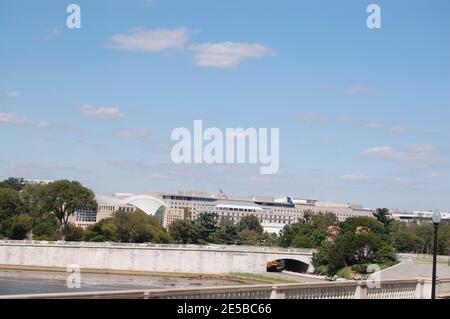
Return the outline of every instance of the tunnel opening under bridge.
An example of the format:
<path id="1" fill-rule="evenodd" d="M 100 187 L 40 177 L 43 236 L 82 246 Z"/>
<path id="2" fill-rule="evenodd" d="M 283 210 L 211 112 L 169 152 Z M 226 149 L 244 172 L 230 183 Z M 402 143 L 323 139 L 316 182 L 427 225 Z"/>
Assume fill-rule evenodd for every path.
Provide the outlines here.
<path id="1" fill-rule="evenodd" d="M 277 260 L 269 261 L 266 268 L 268 273 L 269 272 L 279 272 L 286 271 L 300 273 L 307 273 L 309 266 L 308 264 L 298 260 L 292 259 L 279 259 Z"/>

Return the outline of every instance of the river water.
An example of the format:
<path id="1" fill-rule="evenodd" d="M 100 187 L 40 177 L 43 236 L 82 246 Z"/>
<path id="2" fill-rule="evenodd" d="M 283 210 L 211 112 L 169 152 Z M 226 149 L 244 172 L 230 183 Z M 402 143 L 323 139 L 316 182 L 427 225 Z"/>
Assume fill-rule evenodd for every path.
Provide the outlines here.
<path id="1" fill-rule="evenodd" d="M 154 276 L 140 275 L 121 275 L 99 274 L 80 274 L 80 288 L 69 288 L 67 283 L 70 273 L 56 272 L 36 271 L 0 270 L 0 295 L 32 294 L 43 293 L 77 292 L 100 291 L 122 290 L 147 289 L 194 287 L 227 286 L 241 284 L 237 281 L 196 277 L 191 278 L 183 277 Z"/>

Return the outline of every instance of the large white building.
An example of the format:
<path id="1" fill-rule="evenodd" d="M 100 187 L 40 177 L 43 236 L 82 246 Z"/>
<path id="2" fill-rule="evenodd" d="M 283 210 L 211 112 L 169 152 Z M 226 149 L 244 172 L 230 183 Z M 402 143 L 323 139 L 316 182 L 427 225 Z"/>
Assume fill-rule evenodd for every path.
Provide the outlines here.
<path id="1" fill-rule="evenodd" d="M 314 213 L 323 213 L 330 212 L 335 214 L 340 221 L 342 221 L 350 217 L 361 216 L 373 217 L 373 210 L 364 208 L 360 205 L 321 202 L 314 200 L 293 198 L 292 204 L 288 202 L 287 197 L 281 198 L 264 197 L 256 196 L 250 197 L 226 198 L 223 196 L 210 194 L 191 192 L 180 192 L 177 194 L 152 194 L 161 198 L 167 205 L 164 218 L 164 226 L 167 226 L 175 220 L 184 218 L 186 211 L 190 212 L 191 218 L 195 219 L 201 212 L 213 212 L 218 214 L 219 218 L 226 217 L 232 221 L 239 222 L 242 217 L 250 215 L 255 215 L 260 221 L 265 231 L 277 233 L 286 225 L 297 222 L 298 218 L 303 218 L 305 212 L 310 211 Z"/>
<path id="2" fill-rule="evenodd" d="M 427 222 L 432 222 L 433 211 L 407 211 L 393 210 L 395 211 L 391 211 L 392 218 L 398 220 L 406 222 L 414 222 L 418 223 Z M 450 222 L 450 213 L 441 213 L 441 217 L 442 221 L 445 221 Z"/>
<path id="3" fill-rule="evenodd" d="M 156 215 L 160 220 L 163 226 L 167 228 L 172 222 L 182 219 L 196 219 L 201 213 L 206 212 L 216 213 L 220 219 L 227 218 L 234 222 L 239 222 L 244 216 L 255 215 L 260 221 L 265 231 L 277 234 L 286 225 L 297 222 L 299 218 L 303 218 L 305 212 L 320 213 L 333 212 L 341 222 L 350 217 L 362 216 L 373 217 L 373 210 L 359 205 L 336 203 L 321 202 L 315 199 L 309 199 L 293 198 L 291 203 L 288 202 L 287 197 L 275 198 L 264 196 L 236 197 L 227 197 L 220 195 L 196 192 L 179 192 L 174 194 L 170 193 L 148 193 L 138 196 L 130 194 L 116 194 L 112 196 L 95 196 L 99 206 L 97 212 L 77 212 L 74 217 L 74 221 L 78 226 L 86 227 L 112 215 L 116 211 L 130 212 L 139 209 L 150 215 Z"/>

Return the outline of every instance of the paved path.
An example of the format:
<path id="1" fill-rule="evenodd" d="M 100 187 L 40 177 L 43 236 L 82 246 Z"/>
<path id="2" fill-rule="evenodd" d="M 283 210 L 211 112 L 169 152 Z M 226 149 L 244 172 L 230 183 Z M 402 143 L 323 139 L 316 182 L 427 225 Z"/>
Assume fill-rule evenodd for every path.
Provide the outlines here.
<path id="1" fill-rule="evenodd" d="M 418 277 L 432 277 L 432 264 L 427 262 L 421 262 L 409 259 L 410 260 L 404 260 L 402 263 L 395 266 L 387 269 L 381 272 L 381 276 L 382 280 L 409 279 L 414 279 Z M 438 263 L 437 268 L 437 276 L 443 278 L 450 278 L 450 266 L 444 263 Z"/>

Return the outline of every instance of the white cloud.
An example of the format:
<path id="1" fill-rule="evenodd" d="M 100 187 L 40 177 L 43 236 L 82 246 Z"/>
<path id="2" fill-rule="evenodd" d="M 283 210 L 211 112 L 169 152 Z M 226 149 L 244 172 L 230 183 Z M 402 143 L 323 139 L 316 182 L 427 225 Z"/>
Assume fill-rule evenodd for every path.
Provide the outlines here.
<path id="1" fill-rule="evenodd" d="M 434 178 L 442 176 L 439 174 L 441 173 L 436 172 L 432 172 L 429 176 Z"/>
<path id="2" fill-rule="evenodd" d="M 395 133 L 404 133 L 408 131 L 408 128 L 404 127 L 406 126 L 396 125 L 392 125 L 383 123 L 375 122 L 372 122 L 364 124 L 364 127 L 372 129 L 382 129 L 388 132 Z"/>
<path id="3" fill-rule="evenodd" d="M 50 124 L 47 122 L 43 121 L 36 123 L 33 122 L 24 117 L 19 115 L 15 113 L 0 113 L 0 124 L 19 125 L 28 127 L 41 128 L 49 128 Z"/>
<path id="4" fill-rule="evenodd" d="M 354 96 L 359 95 L 374 96 L 379 94 L 379 92 L 373 88 L 370 87 L 364 84 L 353 84 L 346 88 L 346 94 L 349 95 Z"/>
<path id="5" fill-rule="evenodd" d="M 134 139 L 141 139 L 146 137 L 150 134 L 149 130 L 145 129 L 130 129 L 126 130 L 117 130 L 113 132 L 113 135 L 117 137 L 129 138 Z"/>
<path id="6" fill-rule="evenodd" d="M 130 34 L 116 34 L 111 37 L 111 41 L 107 45 L 107 47 L 122 50 L 148 52 L 159 52 L 170 49 L 182 49 L 187 41 L 189 41 L 190 31 L 185 28 L 180 28 L 171 30 L 165 29 L 146 30 L 144 29 L 139 28 L 130 30 Z"/>
<path id="7" fill-rule="evenodd" d="M 27 119 L 14 113 L 0 113 L 0 123 L 7 124 L 18 125 L 22 125 L 27 123 Z"/>
<path id="8" fill-rule="evenodd" d="M 45 31 L 44 39 L 49 40 L 57 36 L 61 33 L 61 29 L 57 27 L 55 27 L 53 28 Z"/>
<path id="9" fill-rule="evenodd" d="M 273 53 L 273 50 L 269 47 L 259 44 L 249 43 L 220 42 L 222 43 L 207 43 L 192 45 L 188 48 L 196 53 L 194 58 L 196 65 L 201 66 L 224 68 L 235 68 L 244 60 L 254 58 L 262 57 Z"/>
<path id="10" fill-rule="evenodd" d="M 10 90 L 5 92 L 5 96 L 9 98 L 13 98 L 18 97 L 22 95 L 22 92 L 18 90 Z"/>
<path id="11" fill-rule="evenodd" d="M 123 115 L 118 108 L 114 107 L 96 107 L 95 105 L 85 104 L 80 107 L 80 111 L 83 115 L 96 118 L 118 118 L 123 117 Z"/>
<path id="12" fill-rule="evenodd" d="M 51 126 L 48 122 L 42 121 L 38 123 L 35 126 L 38 128 L 49 128 Z"/>
<path id="13" fill-rule="evenodd" d="M 421 165 L 428 166 L 436 163 L 438 158 L 436 153 L 435 146 L 428 144 L 419 144 L 415 145 L 411 145 L 404 148 L 398 148 L 386 146 L 382 146 L 370 148 L 364 151 L 362 155 L 373 157 L 386 158 L 398 161 L 405 163 Z"/>
<path id="14" fill-rule="evenodd" d="M 370 123 L 366 123 L 364 126 L 367 128 L 371 128 L 375 129 L 380 128 L 385 128 L 385 125 L 381 123 L 376 123 L 372 122 Z"/>
<path id="15" fill-rule="evenodd" d="M 344 122 L 349 122 L 353 120 L 353 117 L 349 115 L 340 115 L 336 117 L 337 121 Z"/>
<path id="16" fill-rule="evenodd" d="M 372 180 L 372 177 L 365 175 L 361 175 L 348 174 L 341 176 L 342 181 L 343 180 L 350 181 L 355 181 L 360 182 Z"/>
<path id="17" fill-rule="evenodd" d="M 409 183 L 410 180 L 408 178 L 400 177 L 396 177 L 392 180 L 394 183 L 403 184 Z"/>
<path id="18" fill-rule="evenodd" d="M 312 124 L 323 123 L 327 121 L 327 118 L 323 115 L 319 113 L 313 112 L 307 112 L 305 113 L 300 113 L 295 116 L 296 120 L 297 120 L 302 123 Z"/>

